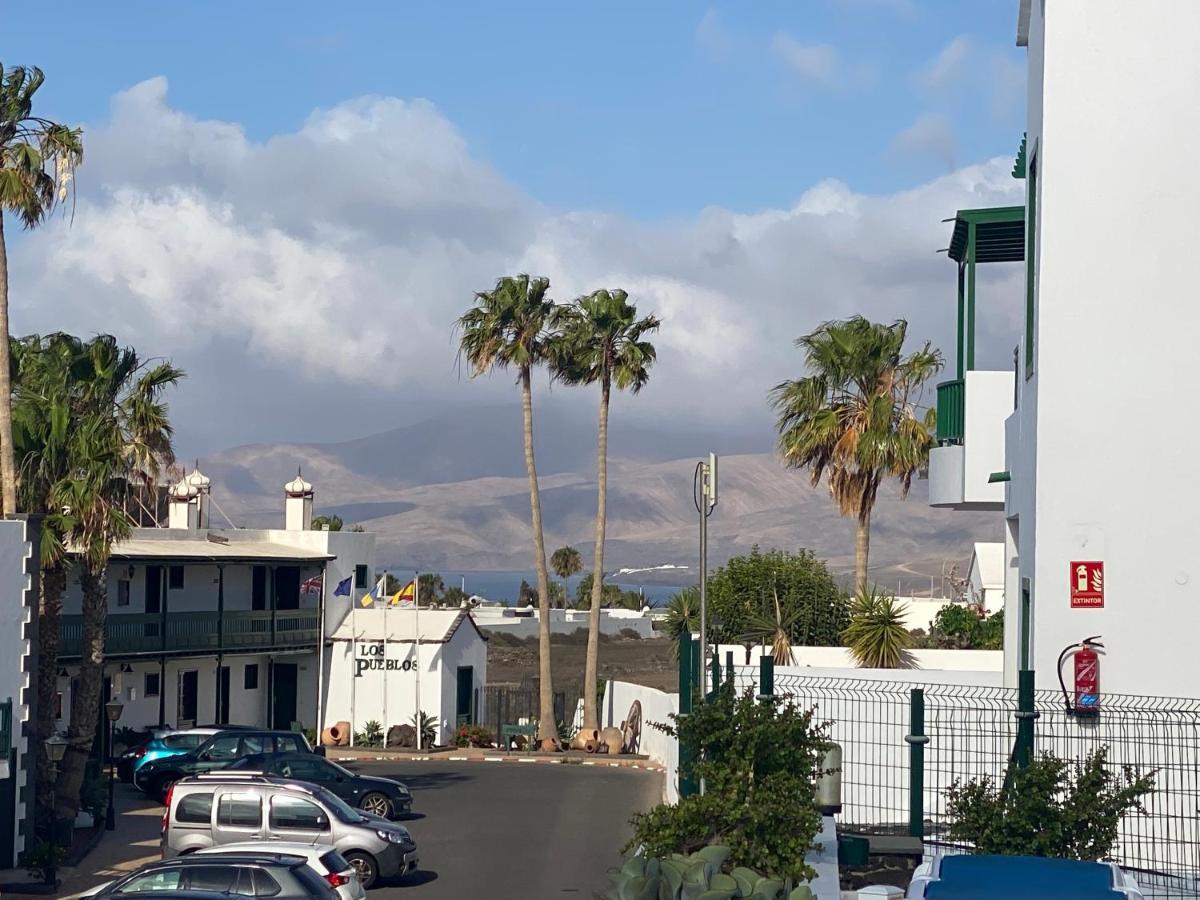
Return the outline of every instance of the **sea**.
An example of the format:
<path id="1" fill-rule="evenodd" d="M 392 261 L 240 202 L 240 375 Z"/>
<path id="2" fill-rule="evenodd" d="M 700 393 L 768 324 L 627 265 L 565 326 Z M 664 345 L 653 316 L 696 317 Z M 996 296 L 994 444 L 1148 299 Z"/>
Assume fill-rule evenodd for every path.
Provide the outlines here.
<path id="1" fill-rule="evenodd" d="M 519 595 L 520 585 L 523 579 L 536 588 L 537 581 L 535 572 L 507 571 L 483 571 L 437 570 L 446 586 L 461 586 L 469 595 L 477 594 L 489 600 L 514 605 Z M 675 593 L 682 588 L 683 584 L 661 584 L 662 575 L 658 574 L 654 583 L 640 583 L 624 579 L 615 582 L 611 576 L 605 582 L 618 585 L 621 589 L 641 592 L 651 607 L 665 605 Z M 581 576 L 573 576 L 567 580 L 568 596 L 573 598 Z M 394 575 L 406 568 L 398 566 L 392 569 Z M 559 580 L 551 571 L 550 579 Z"/>

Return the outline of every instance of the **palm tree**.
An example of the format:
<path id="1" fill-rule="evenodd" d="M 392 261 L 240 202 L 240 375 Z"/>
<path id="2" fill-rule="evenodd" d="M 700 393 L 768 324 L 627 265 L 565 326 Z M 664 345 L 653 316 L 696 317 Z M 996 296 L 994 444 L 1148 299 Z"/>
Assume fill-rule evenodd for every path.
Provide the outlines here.
<path id="1" fill-rule="evenodd" d="M 74 170 L 82 161 L 82 130 L 69 128 L 32 114 L 33 97 L 44 81 L 44 74 L 37 68 L 11 67 L 6 70 L 0 63 L 0 509 L 6 516 L 17 513 L 16 472 L 12 431 L 11 374 L 7 253 L 4 232 L 4 211 L 12 212 L 28 230 L 40 225 L 58 203 L 65 200 L 71 189 Z"/>
<path id="2" fill-rule="evenodd" d="M 457 320 L 456 329 L 460 336 L 459 355 L 466 359 L 472 378 L 498 370 L 516 369 L 522 396 L 524 452 L 529 485 L 535 568 L 538 582 L 539 624 L 539 710 L 538 739 L 543 749 L 560 745 L 554 712 L 551 666 L 549 607 L 550 597 L 540 499 L 534 451 L 531 376 L 532 368 L 546 361 L 547 327 L 555 304 L 548 297 L 549 279 L 522 274 L 500 278 L 492 290 L 477 293 L 475 305 Z"/>
<path id="3" fill-rule="evenodd" d="M 905 497 L 915 474 L 926 467 L 932 442 L 936 411 L 930 407 L 922 416 L 919 404 L 924 383 L 943 367 L 942 355 L 928 343 L 913 353 L 902 355 L 907 326 L 903 319 L 890 325 L 872 323 L 859 315 L 843 321 L 827 322 L 795 343 L 804 350 L 809 376 L 776 385 L 769 397 L 776 412 L 780 451 L 787 467 L 809 469 L 813 486 L 827 473 L 829 489 L 842 514 L 856 516 L 855 590 L 866 589 L 871 516 L 880 484 L 885 477 L 898 477 Z"/>
<path id="4" fill-rule="evenodd" d="M 601 391 L 599 409 L 597 462 L 598 490 L 590 616 L 583 688 L 583 730 L 598 728 L 598 714 L 595 685 L 598 673 L 599 620 L 603 593 L 603 564 L 606 518 L 608 418 L 612 386 L 637 394 L 649 381 L 649 370 L 657 358 L 654 346 L 642 338 L 660 327 L 660 321 L 652 315 L 637 319 L 637 310 L 623 290 L 598 290 L 554 311 L 553 325 L 557 333 L 551 352 L 555 378 L 570 384 L 599 384 Z"/>
<path id="5" fill-rule="evenodd" d="M 81 345 L 81 356 L 75 360 L 72 375 L 78 382 L 74 395 L 75 414 L 70 426 L 67 476 L 52 487 L 49 498 L 53 508 L 62 511 L 64 530 L 80 570 L 83 622 L 78 689 L 73 693 L 66 750 L 57 787 L 55 804 L 58 816 L 72 819 L 78 810 L 85 765 L 94 740 L 102 703 L 107 605 L 106 571 L 113 544 L 129 536 L 133 524 L 122 502 L 130 476 L 155 480 L 160 467 L 173 461 L 168 410 L 160 395 L 183 377 L 183 372 L 167 362 L 144 363 L 132 348 L 121 348 L 113 336 L 101 335 Z"/>
<path id="6" fill-rule="evenodd" d="M 667 604 L 667 613 L 665 621 L 665 631 L 673 643 L 673 652 L 678 656 L 678 638 L 685 630 L 692 634 L 697 633 L 699 628 L 699 587 L 691 586 L 682 589 L 672 595 Z"/>
<path id="7" fill-rule="evenodd" d="M 876 668 L 914 668 L 915 660 L 909 650 L 912 644 L 912 635 L 905 626 L 906 605 L 899 603 L 893 595 L 883 593 L 872 587 L 857 594 L 852 604 L 850 624 L 843 633 L 843 639 L 859 667 Z"/>
<path id="8" fill-rule="evenodd" d="M 575 547 L 565 546 L 558 549 L 551 555 L 550 564 L 555 573 L 563 582 L 560 606 L 564 603 L 567 595 L 567 579 L 581 571 L 583 566 L 581 555 Z"/>

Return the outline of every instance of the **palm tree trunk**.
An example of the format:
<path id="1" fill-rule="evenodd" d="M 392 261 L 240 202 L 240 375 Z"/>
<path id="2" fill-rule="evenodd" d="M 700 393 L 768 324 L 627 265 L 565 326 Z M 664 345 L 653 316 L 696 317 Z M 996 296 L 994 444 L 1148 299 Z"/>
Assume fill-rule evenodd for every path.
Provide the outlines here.
<path id="1" fill-rule="evenodd" d="M 103 698 L 105 626 L 107 611 L 107 597 L 104 565 L 96 572 L 86 563 L 81 570 L 83 625 L 81 662 L 77 690 L 73 693 L 66 749 L 57 786 L 56 807 L 58 818 L 73 820 L 77 814 L 87 761 L 93 746 Z"/>
<path id="2" fill-rule="evenodd" d="M 524 451 L 530 491 L 531 517 L 535 554 L 535 567 L 538 584 L 539 626 L 539 720 L 537 737 L 540 745 L 546 742 L 558 743 L 558 728 L 554 713 L 551 663 L 549 582 L 547 570 L 540 498 L 534 452 L 532 398 L 530 369 L 527 365 L 521 369 L 521 380 L 524 432 Z"/>
<path id="3" fill-rule="evenodd" d="M 11 368 L 9 333 L 8 271 L 2 209 L 0 211 L 0 511 L 6 516 L 12 516 L 17 512 L 15 463 L 12 437 L 11 398 Z"/>
<path id="4" fill-rule="evenodd" d="M 593 573 L 583 692 L 583 729 L 598 729 L 597 699 L 598 653 L 601 604 L 603 593 L 604 552 L 606 523 L 607 450 L 607 439 L 610 396 L 610 381 L 607 376 L 602 379 L 602 392 L 599 412 L 597 465 L 598 491 Z"/>
<path id="5" fill-rule="evenodd" d="M 41 570 L 41 595 L 39 605 L 39 665 L 37 691 L 38 718 L 36 723 L 37 753 L 37 784 L 36 797 L 42 813 L 37 821 L 44 821 L 52 811 L 54 783 L 45 750 L 44 741 L 55 732 L 54 706 L 56 697 L 62 597 L 66 587 L 66 570 L 59 564 Z"/>
<path id="6" fill-rule="evenodd" d="M 857 521 L 855 556 L 855 589 L 858 593 L 867 589 L 867 578 L 870 535 L 870 522 L 871 514 L 869 510 L 864 514 L 860 516 Z"/>

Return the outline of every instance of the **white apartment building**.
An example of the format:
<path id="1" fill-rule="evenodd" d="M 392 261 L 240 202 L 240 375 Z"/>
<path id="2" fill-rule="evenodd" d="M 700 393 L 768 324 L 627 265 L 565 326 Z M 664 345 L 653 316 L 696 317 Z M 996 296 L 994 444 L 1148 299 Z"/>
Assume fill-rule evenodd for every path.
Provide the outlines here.
<path id="1" fill-rule="evenodd" d="M 1017 43 L 1028 48 L 1028 128 L 1013 172 L 1027 187 L 1025 207 L 958 211 L 949 251 L 959 270 L 959 336 L 957 376 L 938 387 L 939 445 L 930 462 L 930 503 L 956 509 L 1002 509 L 1005 515 L 1006 683 L 1015 685 L 1018 668 L 1034 668 L 1038 688 L 1055 688 L 1060 650 L 1086 637 L 1102 635 L 1100 691 L 1107 694 L 1194 695 L 1200 674 L 1193 633 L 1200 624 L 1200 564 L 1194 511 L 1200 507 L 1200 476 L 1193 458 L 1200 427 L 1186 397 L 1200 328 L 1200 307 L 1187 295 L 1195 270 L 1194 219 L 1200 196 L 1193 139 L 1200 138 L 1199 2 L 1176 0 L 1131 4 L 1123 0 L 1020 0 Z M 981 371 L 974 369 L 974 270 L 977 263 L 1025 263 L 1024 325 L 1010 371 Z"/>

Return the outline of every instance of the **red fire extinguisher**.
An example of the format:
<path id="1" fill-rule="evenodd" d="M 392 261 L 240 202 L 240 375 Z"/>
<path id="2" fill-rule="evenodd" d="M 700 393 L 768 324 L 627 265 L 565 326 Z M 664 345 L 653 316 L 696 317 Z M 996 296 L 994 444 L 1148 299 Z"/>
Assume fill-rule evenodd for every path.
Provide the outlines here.
<path id="1" fill-rule="evenodd" d="M 1100 636 L 1086 638 L 1080 643 L 1070 645 L 1063 650 L 1058 660 L 1058 673 L 1068 714 L 1080 717 L 1093 717 L 1099 714 L 1100 698 L 1099 655 L 1096 650 L 1102 650 L 1104 645 L 1098 641 Z M 1073 697 L 1068 693 L 1064 683 L 1062 669 L 1067 655 L 1073 655 L 1074 692 Z"/>

